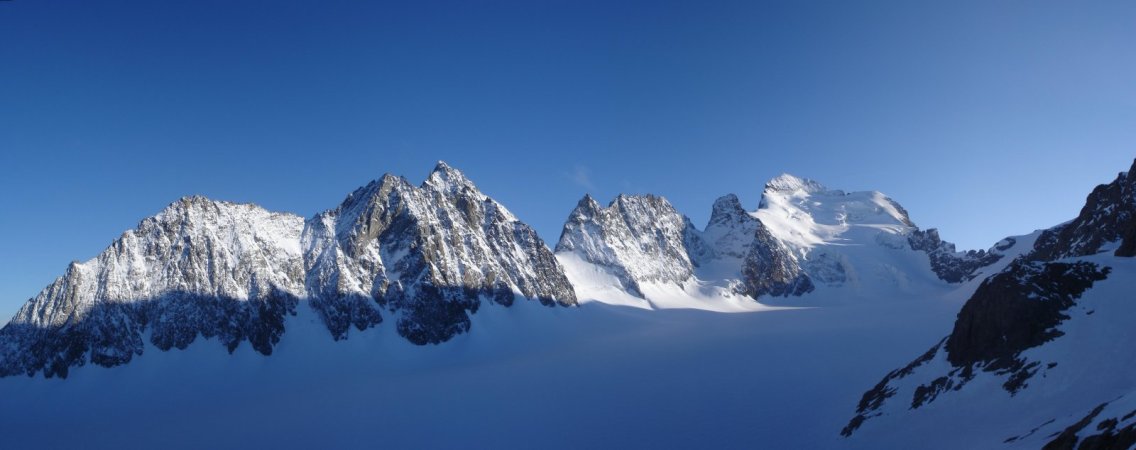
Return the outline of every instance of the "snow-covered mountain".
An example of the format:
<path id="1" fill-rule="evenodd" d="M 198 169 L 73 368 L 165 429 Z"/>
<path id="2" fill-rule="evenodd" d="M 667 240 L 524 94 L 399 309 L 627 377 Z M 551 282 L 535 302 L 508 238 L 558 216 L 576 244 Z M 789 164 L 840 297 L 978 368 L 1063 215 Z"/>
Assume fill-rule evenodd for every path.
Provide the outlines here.
<path id="1" fill-rule="evenodd" d="M 847 192 L 830 189 L 815 181 L 784 174 L 766 183 L 758 209 L 747 212 L 733 193 L 715 200 L 707 226 L 701 231 L 662 197 L 620 195 L 606 208 L 587 195 L 570 215 L 556 250 L 579 296 L 588 300 L 652 307 L 683 307 L 718 309 L 718 302 L 736 302 L 738 297 L 792 304 L 808 304 L 788 299 L 805 296 L 817 289 L 838 290 L 844 298 L 867 298 L 922 291 L 927 285 L 939 286 L 970 280 L 1001 257 L 1014 243 L 1008 239 L 989 251 L 956 252 L 953 245 L 940 239 L 936 230 L 919 230 L 898 203 L 879 192 Z"/>
<path id="2" fill-rule="evenodd" d="M 962 307 L 950 334 L 920 357 L 891 373 L 863 395 L 854 416 L 842 434 L 875 444 L 898 428 L 923 433 L 945 417 L 969 415 L 975 424 L 970 442 L 981 447 L 1008 444 L 1025 447 L 1066 448 L 1128 448 L 1136 444 L 1136 358 L 1130 348 L 1136 336 L 1132 323 L 1136 310 L 1129 300 L 1136 278 L 1136 263 L 1131 259 L 1136 243 L 1136 180 L 1126 171 L 1111 183 L 1097 187 L 1088 197 L 1084 207 L 1076 219 L 1038 233 L 1029 250 L 983 281 Z"/>
<path id="3" fill-rule="evenodd" d="M 639 285 L 646 283 L 666 283 L 680 285 L 691 279 L 700 258 L 706 251 L 706 246 L 698 232 L 687 217 L 678 213 L 666 199 L 651 195 L 638 196 L 620 195 L 606 208 L 602 207 L 590 195 L 586 195 L 569 216 L 555 250 L 560 253 L 574 253 L 585 261 L 608 269 L 614 273 L 623 287 L 632 295 L 644 297 Z"/>
<path id="4" fill-rule="evenodd" d="M 336 207 L 308 219 L 194 196 L 181 199 L 124 234 L 94 260 L 76 264 L 24 306 L 0 335 L 0 424 L 10 447 L 294 447 L 375 445 L 421 448 L 540 446 L 544 448 L 649 447 L 768 448 L 1039 448 L 1127 448 L 1136 443 L 1136 358 L 1131 351 L 1136 304 L 1128 302 L 1136 272 L 1136 180 L 1127 173 L 1093 191 L 1079 217 L 1056 227 L 1002 240 L 986 250 L 959 252 L 934 229 L 919 229 L 900 205 L 879 191 L 847 192 L 787 174 L 766 182 L 753 210 L 733 193 L 713 202 L 709 222 L 701 230 L 659 195 L 620 195 L 605 207 L 587 195 L 570 214 L 554 252 L 528 227 L 456 170 L 440 162 L 420 186 L 390 174 L 354 191 Z"/>
<path id="5" fill-rule="evenodd" d="M 360 331 L 382 321 L 380 308 L 398 315 L 397 328 L 401 335 L 418 344 L 443 342 L 470 329 L 469 313 L 476 312 L 484 299 L 508 307 L 519 297 L 537 300 L 546 305 L 573 305 L 577 300 L 558 263 L 534 230 L 516 218 L 501 205 L 480 192 L 462 173 L 441 162 L 419 188 L 402 178 L 388 175 L 353 192 L 338 208 L 322 213 L 308 222 L 303 237 L 307 270 L 306 284 L 312 303 L 337 339 L 346 337 L 351 325 Z"/>
<path id="6" fill-rule="evenodd" d="M 518 298 L 534 299 L 545 305 L 575 305 L 574 293 L 552 253 L 533 230 L 479 190 L 458 171 L 440 162 L 420 188 L 390 174 L 355 191 L 337 208 L 306 221 L 298 216 L 269 212 L 257 206 L 214 201 L 199 197 L 185 197 L 121 236 L 94 260 L 69 265 L 67 272 L 26 304 L 0 332 L 0 375 L 43 372 L 44 376 L 67 376 L 69 368 L 90 363 L 108 367 L 127 363 L 144 352 L 145 340 L 162 350 L 187 347 L 199 337 L 220 340 L 230 353 L 245 340 L 258 352 L 268 356 L 285 331 L 285 317 L 295 314 L 301 299 L 316 311 L 335 339 L 346 338 L 351 325 L 360 330 L 382 323 L 384 312 L 396 318 L 398 334 L 417 344 L 440 343 L 470 329 L 469 317 L 485 300 L 508 307 Z"/>
<path id="7" fill-rule="evenodd" d="M 299 298 L 304 296 L 302 251 L 299 244 L 304 221 L 296 216 L 269 212 L 253 205 L 218 202 L 199 197 L 186 197 L 172 204 L 157 215 L 142 221 L 136 229 L 126 232 L 96 258 L 83 263 L 70 263 L 64 275 L 26 303 L 0 332 L 0 375 L 43 372 L 47 376 L 66 376 L 70 367 L 92 363 L 107 367 L 126 363 L 142 353 L 144 337 L 159 349 L 185 348 L 199 336 L 219 339 L 230 351 L 246 340 L 259 352 L 268 355 L 284 330 L 284 317 L 293 313 Z"/>

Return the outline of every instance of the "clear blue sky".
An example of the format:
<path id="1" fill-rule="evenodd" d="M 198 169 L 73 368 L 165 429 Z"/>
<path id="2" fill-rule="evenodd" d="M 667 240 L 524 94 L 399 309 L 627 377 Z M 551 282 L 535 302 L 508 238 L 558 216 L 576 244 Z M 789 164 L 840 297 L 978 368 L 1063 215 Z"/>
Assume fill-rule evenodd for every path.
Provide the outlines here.
<path id="1" fill-rule="evenodd" d="M 586 191 L 605 201 L 620 192 L 662 194 L 701 225 L 715 197 L 732 191 L 754 209 L 764 181 L 785 171 L 848 190 L 880 189 L 902 203 L 921 227 L 936 227 L 963 248 L 985 248 L 1002 237 L 1053 225 L 1075 216 L 1090 189 L 1130 167 L 1136 148 L 1136 2 L 913 1 L 641 2 L 376 2 L 202 1 L 155 2 L 15 0 L 0 4 L 0 313 L 5 319 L 74 261 L 92 258 L 122 232 L 184 194 L 255 203 L 308 216 L 335 205 L 352 189 L 389 171 L 420 181 L 440 158 L 452 163 L 554 244 L 565 216 Z"/>

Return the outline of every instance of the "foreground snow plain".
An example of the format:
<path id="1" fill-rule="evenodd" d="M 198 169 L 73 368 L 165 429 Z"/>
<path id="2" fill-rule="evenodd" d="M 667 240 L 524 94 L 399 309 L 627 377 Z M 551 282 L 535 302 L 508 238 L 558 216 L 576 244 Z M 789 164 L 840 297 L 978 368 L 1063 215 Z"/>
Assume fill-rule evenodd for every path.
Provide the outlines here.
<path id="1" fill-rule="evenodd" d="M 946 284 L 915 296 L 851 303 L 838 298 L 840 290 L 818 290 L 791 308 L 759 307 L 727 313 L 691 308 L 647 309 L 592 300 L 574 308 L 546 308 L 521 302 L 509 308 L 489 304 L 473 316 L 475 331 L 438 346 L 416 346 L 397 336 L 390 326 L 352 333 L 346 341 L 334 342 L 306 304 L 300 306 L 272 357 L 261 356 L 243 343 L 232 356 L 207 342 L 168 352 L 149 349 L 135 363 L 108 369 L 88 366 L 74 371 L 67 380 L 15 377 L 0 380 L 0 415 L 7 448 L 117 447 L 122 448 L 305 448 L 330 446 L 416 448 L 602 448 L 629 447 L 688 448 L 832 448 L 865 443 L 864 439 L 846 440 L 837 435 L 865 389 L 890 370 L 911 360 L 947 334 L 966 296 Z"/>

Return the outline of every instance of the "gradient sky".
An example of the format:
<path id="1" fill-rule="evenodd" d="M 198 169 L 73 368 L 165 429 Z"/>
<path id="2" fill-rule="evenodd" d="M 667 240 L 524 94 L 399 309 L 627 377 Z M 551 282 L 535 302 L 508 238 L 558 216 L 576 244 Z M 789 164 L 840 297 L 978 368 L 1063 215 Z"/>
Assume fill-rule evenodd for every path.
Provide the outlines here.
<path id="1" fill-rule="evenodd" d="M 1130 167 L 1136 150 L 1136 2 L 913 1 L 641 2 L 373 2 L 205 1 L 155 2 L 17 0 L 0 2 L 0 310 L 2 321 L 63 271 L 69 261 L 91 259 L 121 233 L 182 195 L 197 194 L 307 215 L 335 206 L 351 190 L 390 171 L 420 182 L 440 158 L 460 169 L 554 245 L 565 217 L 585 191 L 605 202 L 620 192 L 661 194 L 702 225 L 716 196 L 733 192 L 754 209 L 765 181 L 783 171 L 818 180 L 836 189 L 884 191 L 906 207 L 918 225 L 936 228 L 963 248 L 986 248 L 1002 237 L 1050 226 L 1074 217 L 1091 188 Z"/>

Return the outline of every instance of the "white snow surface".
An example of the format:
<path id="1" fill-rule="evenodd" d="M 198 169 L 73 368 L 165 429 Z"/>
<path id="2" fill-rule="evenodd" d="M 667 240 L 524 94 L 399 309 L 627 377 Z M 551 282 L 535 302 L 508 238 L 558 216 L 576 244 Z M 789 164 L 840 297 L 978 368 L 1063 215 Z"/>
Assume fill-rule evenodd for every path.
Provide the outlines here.
<path id="1" fill-rule="evenodd" d="M 927 405 L 912 411 L 904 400 L 915 388 L 949 372 L 950 366 L 943 351 L 932 361 L 891 385 L 897 389 L 897 398 L 885 405 L 884 415 L 869 419 L 848 441 L 856 448 L 898 448 L 927 436 L 938 436 L 947 427 L 966 432 L 958 436 L 945 436 L 943 441 L 926 440 L 928 448 L 959 448 L 960 443 L 971 443 L 966 447 L 1003 448 L 1041 448 L 1058 433 L 1087 415 L 1102 402 L 1113 402 L 1080 433 L 1081 437 L 1098 432 L 1096 423 L 1136 410 L 1136 382 L 1131 368 L 1136 367 L 1136 354 L 1131 351 L 1131 342 L 1136 341 L 1136 330 L 1131 325 L 1136 316 L 1136 304 L 1129 301 L 1136 277 L 1136 260 L 1104 253 L 1080 259 L 1113 268 L 1108 278 L 1095 284 L 1065 313 L 1071 317 L 1057 327 L 1064 335 L 1044 345 L 1023 351 L 1021 357 L 1041 363 L 1038 373 L 1027 381 L 1028 386 L 1012 396 L 1002 386 L 1007 376 L 981 371 L 960 390 L 944 393 Z"/>
<path id="2" fill-rule="evenodd" d="M 763 307 L 744 304 L 746 297 L 738 294 L 743 264 L 757 227 L 763 226 L 792 253 L 819 291 L 833 291 L 833 295 L 761 298 L 760 303 L 787 306 L 802 306 L 905 297 L 926 292 L 944 292 L 951 289 L 932 271 L 927 253 L 910 249 L 907 236 L 916 229 L 901 206 L 878 191 L 848 193 L 828 188 L 815 181 L 784 174 L 766 183 L 758 210 L 746 212 L 732 193 L 717 200 L 708 226 L 702 231 L 683 225 L 685 219 L 662 198 L 656 198 L 665 207 L 652 210 L 643 208 L 621 212 L 615 228 L 592 224 L 574 227 L 562 238 L 557 255 L 580 299 L 649 309 L 688 308 L 721 311 L 749 310 Z M 666 252 L 661 258 L 657 246 L 623 240 L 610 245 L 613 236 L 666 236 L 670 248 L 682 249 L 683 233 L 692 234 L 701 245 L 678 257 Z M 689 275 L 656 276 L 660 263 L 667 267 L 693 266 Z M 637 280 L 645 299 L 620 287 L 621 276 Z M 597 209 L 609 215 L 629 197 L 619 197 L 609 209 Z M 581 204 L 598 208 L 598 203 L 587 197 Z M 624 223 L 635 223 L 634 233 L 624 230 Z"/>
<path id="3" fill-rule="evenodd" d="M 305 296 L 302 282 L 303 264 L 300 246 L 300 238 L 305 219 L 291 214 L 270 212 L 256 205 L 215 201 L 200 197 L 185 197 L 175 202 L 153 217 L 143 220 L 136 229 L 127 231 L 98 256 L 84 263 L 72 263 L 65 274 L 21 308 L 10 322 L 45 327 L 57 326 L 84 314 L 96 301 L 115 302 L 131 302 L 156 298 L 166 293 L 177 291 L 243 300 L 249 299 L 251 290 L 275 287 L 297 296 Z M 70 305 L 48 300 L 64 291 L 76 293 L 75 300 L 79 305 Z"/>
<path id="4" fill-rule="evenodd" d="M 948 331 L 959 303 L 935 298 L 907 298 L 845 306 L 721 313 L 689 309 L 645 310 L 591 301 L 574 308 L 548 308 L 522 301 L 512 306 L 486 305 L 473 318 L 473 331 L 439 346 L 414 346 L 395 334 L 393 326 L 379 326 L 335 343 L 314 313 L 302 304 L 272 356 L 260 356 L 243 343 L 231 356 L 216 341 L 204 340 L 183 351 L 147 348 L 144 357 L 122 367 L 78 367 L 66 380 L 18 377 L 0 378 L 0 414 L 7 448 L 340 448 L 344 447 L 439 448 L 839 448 L 848 442 L 837 435 L 862 393 L 883 374 L 926 349 Z"/>
<path id="5" fill-rule="evenodd" d="M 906 213 L 892 200 L 878 191 L 854 192 L 850 193 L 826 188 L 815 181 L 802 179 L 784 173 L 768 183 L 762 197 L 761 205 L 754 215 L 780 240 L 804 251 L 820 245 L 855 244 L 856 231 L 866 231 L 899 234 L 910 229 L 912 225 Z"/>

